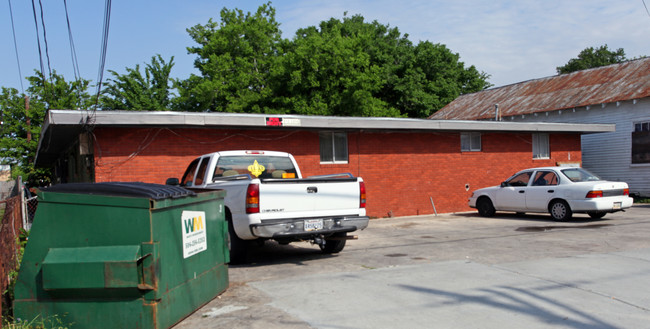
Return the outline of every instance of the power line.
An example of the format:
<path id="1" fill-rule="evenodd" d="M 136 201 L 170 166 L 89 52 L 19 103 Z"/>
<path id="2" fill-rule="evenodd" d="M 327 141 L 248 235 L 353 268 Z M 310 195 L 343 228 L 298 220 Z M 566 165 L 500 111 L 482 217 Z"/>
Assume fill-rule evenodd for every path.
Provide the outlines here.
<path id="1" fill-rule="evenodd" d="M 8 0 L 10 17 L 14 42 L 14 45 L 16 57 L 21 89 L 21 92 L 24 94 L 23 78 L 22 75 L 19 57 L 17 45 L 17 40 L 15 32 L 15 28 L 12 9 L 11 2 L 11 0 Z"/>
<path id="2" fill-rule="evenodd" d="M 35 24 L 37 40 L 40 67 L 41 71 L 40 71 L 43 82 L 45 82 L 44 73 L 44 67 L 42 55 L 42 51 L 40 41 L 40 34 L 38 26 L 38 22 L 34 0 L 32 0 L 32 4 L 33 14 Z"/>
<path id="3" fill-rule="evenodd" d="M 63 0 L 65 12 L 70 46 L 71 56 L 73 69 L 73 73 L 78 85 L 76 89 L 77 93 L 77 105 L 79 106 L 82 100 L 81 97 L 81 86 L 82 88 L 81 79 L 81 74 L 79 69 L 78 60 L 76 55 L 76 51 L 73 39 L 73 36 L 69 17 L 67 4 L 67 0 Z"/>
<path id="4" fill-rule="evenodd" d="M 649 11 L 647 6 L 645 2 L 645 0 L 642 0 L 642 2 L 646 10 L 646 11 L 650 17 L 650 11 Z"/>
<path id="5" fill-rule="evenodd" d="M 49 53 L 49 49 L 47 39 L 47 35 L 44 20 L 44 14 L 42 4 L 42 0 L 39 0 L 40 12 L 42 28 L 43 28 L 43 38 L 45 46 L 45 51 L 47 62 L 49 77 L 50 82 L 51 82 L 52 76 L 52 72 L 50 62 Z"/>
<path id="6" fill-rule="evenodd" d="M 100 54 L 100 59 L 98 77 L 97 92 L 95 102 L 95 108 L 97 107 L 101 90 L 104 70 L 105 66 L 107 50 L 109 30 L 110 26 L 111 0 L 106 0 L 105 3 L 104 21 L 103 25 L 102 46 Z"/>
<path id="7" fill-rule="evenodd" d="M 63 1 L 64 5 L 68 34 L 70 45 L 71 54 L 73 69 L 73 73 L 75 77 L 75 81 L 81 78 L 80 72 L 78 64 L 78 60 L 76 55 L 76 51 L 73 39 L 73 36 L 70 22 L 67 4 L 67 0 Z"/>

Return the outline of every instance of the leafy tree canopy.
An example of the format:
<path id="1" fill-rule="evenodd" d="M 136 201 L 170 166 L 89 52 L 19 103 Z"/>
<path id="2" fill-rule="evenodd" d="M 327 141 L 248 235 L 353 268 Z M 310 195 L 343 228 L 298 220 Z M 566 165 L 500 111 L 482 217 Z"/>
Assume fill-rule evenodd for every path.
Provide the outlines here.
<path id="1" fill-rule="evenodd" d="M 623 62 L 627 60 L 623 48 L 620 48 L 616 50 L 610 50 L 607 45 L 605 45 L 597 48 L 589 47 L 580 52 L 577 58 L 570 59 L 568 63 L 563 66 L 560 66 L 556 68 L 558 74 L 564 74 L 586 69 L 610 65 Z"/>
<path id="2" fill-rule="evenodd" d="M 466 68 L 458 57 L 443 45 L 421 42 L 415 46 L 399 30 L 375 21 L 367 23 L 361 15 L 346 16 L 341 20 L 333 18 L 314 26 L 299 29 L 291 40 L 283 39 L 275 18 L 275 9 L 268 3 L 259 7 L 255 14 L 223 8 L 220 23 L 211 20 L 206 24 L 193 27 L 187 30 L 198 46 L 188 48 L 189 52 L 198 55 L 194 65 L 201 73 L 175 83 L 180 95 L 174 102 L 174 109 L 181 111 L 208 111 L 262 113 L 286 113 L 345 116 L 390 116 L 427 117 L 463 93 L 479 91 L 492 85 L 487 82 L 489 76 L 472 66 Z"/>
<path id="3" fill-rule="evenodd" d="M 198 46 L 188 48 L 189 53 L 197 55 L 194 65 L 201 72 L 200 76 L 192 75 L 186 80 L 176 81 L 180 96 L 175 102 L 175 109 L 189 111 L 208 111 L 257 113 L 266 111 L 265 103 L 273 94 L 268 87 L 270 75 L 277 65 L 278 58 L 281 54 L 279 47 L 282 41 L 278 23 L 275 19 L 275 9 L 268 4 L 259 7 L 256 13 L 244 13 L 240 10 L 221 9 L 221 22 L 216 22 L 211 19 L 204 25 L 197 25 L 187 30 L 189 34 Z"/>
<path id="4" fill-rule="evenodd" d="M 20 94 L 16 89 L 3 87 L 0 94 L 1 129 L 0 134 L 0 158 L 3 164 L 8 164 L 12 166 L 12 177 L 22 176 L 23 180 L 34 186 L 41 186 L 49 182 L 49 170 L 34 168 L 34 159 L 39 139 L 39 134 L 48 108 L 67 109 L 88 108 L 91 104 L 92 99 L 86 92 L 89 82 L 85 80 L 79 80 L 67 83 L 62 76 L 54 72 L 48 80 L 44 80 L 39 71 L 36 75 L 27 78 L 31 86 L 27 90 L 27 96 Z"/>
<path id="5" fill-rule="evenodd" d="M 134 68 L 126 68 L 127 74 L 120 74 L 114 71 L 108 70 L 113 75 L 107 82 L 103 92 L 101 103 L 104 110 L 160 111 L 169 110 L 171 102 L 170 95 L 170 73 L 173 66 L 173 55 L 167 63 L 159 54 L 151 58 L 151 63 L 147 64 L 144 71 L 144 75 L 141 73 L 139 64 Z"/>

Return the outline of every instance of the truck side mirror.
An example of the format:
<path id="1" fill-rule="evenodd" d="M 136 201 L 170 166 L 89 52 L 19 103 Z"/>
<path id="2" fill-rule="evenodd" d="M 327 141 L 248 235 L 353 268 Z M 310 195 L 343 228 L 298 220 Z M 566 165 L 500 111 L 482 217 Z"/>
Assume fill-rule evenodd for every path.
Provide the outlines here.
<path id="1" fill-rule="evenodd" d="M 169 185 L 178 186 L 180 183 L 178 178 L 168 178 L 165 183 L 165 185 Z"/>

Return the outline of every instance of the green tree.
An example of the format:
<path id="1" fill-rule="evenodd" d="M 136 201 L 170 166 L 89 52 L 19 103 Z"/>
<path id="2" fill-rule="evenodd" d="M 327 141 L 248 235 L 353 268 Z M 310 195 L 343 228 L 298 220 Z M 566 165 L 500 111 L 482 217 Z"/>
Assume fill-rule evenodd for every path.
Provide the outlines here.
<path id="1" fill-rule="evenodd" d="M 92 100 L 86 91 L 90 81 L 84 80 L 79 80 L 72 82 L 66 82 L 63 77 L 54 72 L 50 79 L 44 80 L 38 71 L 35 76 L 29 77 L 30 86 L 27 90 L 29 110 L 26 110 L 26 96 L 20 94 L 16 89 L 2 87 L 0 98 L 1 127 L 0 136 L 0 161 L 4 164 L 12 165 L 12 177 L 22 176 L 23 180 L 34 186 L 41 186 L 49 182 L 50 172 L 46 169 L 34 169 L 34 159 L 38 144 L 40 131 L 48 108 L 64 109 L 88 108 Z"/>
<path id="2" fill-rule="evenodd" d="M 627 60 L 623 48 L 615 50 L 609 50 L 607 44 L 598 48 L 588 47 L 580 52 L 577 58 L 570 59 L 567 64 L 556 68 L 558 74 L 564 74 L 586 69 L 604 66 L 623 62 Z"/>
<path id="3" fill-rule="evenodd" d="M 270 72 L 276 64 L 280 53 L 278 48 L 281 38 L 279 24 L 275 19 L 275 10 L 269 3 L 260 6 L 255 14 L 248 13 L 244 14 L 241 10 L 229 10 L 225 8 L 220 11 L 221 23 L 216 22 L 211 19 L 204 25 L 197 25 L 187 30 L 191 37 L 199 46 L 189 47 L 187 52 L 198 55 L 193 65 L 200 71 L 200 76 L 192 74 L 187 80 L 176 81 L 176 85 L 179 90 L 179 97 L 175 103 L 175 109 L 189 111 L 212 111 L 258 113 L 267 110 L 265 104 L 272 94 L 268 86 Z"/>
<path id="4" fill-rule="evenodd" d="M 196 54 L 195 66 L 201 75 L 191 75 L 188 79 L 174 81 L 180 96 L 174 101 L 174 109 L 182 111 L 208 111 L 266 113 L 291 113 L 308 115 L 418 117 L 427 117 L 463 93 L 479 91 L 492 85 L 487 82 L 489 76 L 472 66 L 466 68 L 458 57 L 443 45 L 422 42 L 415 46 L 399 30 L 377 22 L 367 22 L 359 15 L 323 21 L 318 25 L 299 29 L 291 40 L 282 39 L 278 24 L 275 20 L 275 9 L 268 3 L 259 7 L 255 14 L 245 14 L 239 10 L 222 9 L 220 24 L 211 20 L 205 25 L 197 25 L 187 30 L 198 46 L 187 48 L 190 53 Z"/>
<path id="5" fill-rule="evenodd" d="M 408 40 L 401 38 L 399 31 L 375 22 L 365 23 L 363 17 L 362 16 L 345 17 L 342 21 L 334 18 L 320 23 L 319 27 L 310 27 L 298 30 L 292 42 L 287 42 L 284 47 L 286 51 L 279 69 L 272 80 L 278 107 L 286 109 L 288 113 L 346 116 L 401 116 L 400 111 L 382 96 L 382 91 L 393 78 L 393 63 L 400 60 L 398 53 L 400 43 L 411 44 Z"/>
<path id="6" fill-rule="evenodd" d="M 429 116 L 455 99 L 462 94 L 470 93 L 482 90 L 492 86 L 488 81 L 489 75 L 479 71 L 473 66 L 466 68 L 464 63 L 460 61 L 460 55 L 452 52 L 444 45 L 424 41 L 415 46 L 409 59 L 405 64 L 396 86 L 398 101 L 401 106 L 401 111 L 411 117 L 418 117 L 423 118 Z"/>
<path id="7" fill-rule="evenodd" d="M 151 58 L 151 63 L 147 64 L 144 71 L 144 76 L 140 70 L 140 66 L 136 64 L 135 68 L 126 68 L 127 74 L 120 74 L 111 70 L 107 71 L 112 74 L 112 78 L 108 79 L 101 101 L 103 109 L 108 110 L 156 111 L 170 110 L 172 93 L 170 92 L 171 86 L 170 73 L 173 66 L 174 56 L 167 63 L 159 54 Z"/>
<path id="8" fill-rule="evenodd" d="M 415 47 L 408 39 L 408 35 L 402 35 L 397 28 L 392 28 L 374 21 L 368 24 L 360 14 L 340 20 L 333 18 L 317 26 L 298 30 L 282 59 L 282 75 L 271 80 L 278 83 L 274 88 L 281 104 L 291 113 L 351 116 L 394 116 L 427 117 L 463 93 L 478 91 L 491 86 L 487 81 L 488 75 L 477 71 L 475 67 L 465 68 L 458 55 L 453 53 L 443 45 L 421 42 Z"/>

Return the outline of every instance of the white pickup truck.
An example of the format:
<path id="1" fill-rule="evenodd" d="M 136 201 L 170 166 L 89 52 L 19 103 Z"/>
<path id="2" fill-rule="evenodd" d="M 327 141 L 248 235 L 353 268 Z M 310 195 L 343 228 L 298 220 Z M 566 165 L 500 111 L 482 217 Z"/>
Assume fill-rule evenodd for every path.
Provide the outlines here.
<path id="1" fill-rule="evenodd" d="M 302 178 L 301 173 L 292 155 L 284 152 L 266 151 L 223 151 L 203 155 L 192 161 L 180 181 L 172 178 L 167 180 L 167 184 L 178 184 L 191 190 L 212 189 L 222 189 L 226 191 L 225 205 L 230 237 L 229 243 L 231 263 L 245 262 L 249 243 L 254 240 L 262 242 L 271 238 L 282 244 L 298 241 L 309 241 L 319 245 L 324 253 L 339 253 L 344 247 L 347 239 L 354 238 L 346 233 L 366 228 L 369 221 L 365 211 L 366 199 L 365 186 L 363 180 L 350 174 L 339 174 Z"/>

